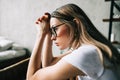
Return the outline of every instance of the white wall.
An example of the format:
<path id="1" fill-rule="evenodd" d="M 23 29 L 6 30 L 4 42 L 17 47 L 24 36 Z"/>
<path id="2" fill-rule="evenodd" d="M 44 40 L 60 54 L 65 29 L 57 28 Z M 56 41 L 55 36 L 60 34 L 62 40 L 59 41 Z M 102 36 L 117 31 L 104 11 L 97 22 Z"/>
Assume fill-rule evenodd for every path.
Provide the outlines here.
<path id="1" fill-rule="evenodd" d="M 35 23 L 36 19 L 46 12 L 51 12 L 53 11 L 60 6 L 67 3 L 74 3 L 80 6 L 88 15 L 96 27 L 107 37 L 108 35 L 108 23 L 105 23 L 101 20 L 104 18 L 108 18 L 109 16 L 109 11 L 110 9 L 109 2 L 105 2 L 104 0 L 0 0 L 0 36 L 4 36 L 28 48 L 32 51 L 34 44 L 36 36 L 36 32 Z M 54 51 L 56 56 L 60 51 L 54 46 Z"/>

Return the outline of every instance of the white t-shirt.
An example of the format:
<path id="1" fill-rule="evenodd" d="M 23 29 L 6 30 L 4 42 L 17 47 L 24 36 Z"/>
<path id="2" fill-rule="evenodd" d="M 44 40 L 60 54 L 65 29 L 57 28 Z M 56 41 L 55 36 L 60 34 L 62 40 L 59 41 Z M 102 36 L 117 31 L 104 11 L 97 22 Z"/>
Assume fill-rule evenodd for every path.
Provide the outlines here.
<path id="1" fill-rule="evenodd" d="M 64 60 L 76 67 L 87 75 L 88 76 L 79 76 L 79 80 L 109 80 L 113 80 L 113 78 L 109 79 L 110 78 L 107 78 L 110 72 L 108 72 L 106 73 L 106 70 L 104 70 L 104 67 L 102 62 L 100 58 L 97 50 L 95 46 L 91 45 L 82 45 L 82 46 L 75 50 L 70 54 L 67 55 L 62 58 L 62 60 Z M 108 74 L 107 75 L 106 79 L 103 78 L 105 77 L 101 77 L 105 74 Z M 110 77 L 112 74 L 111 72 Z M 114 80 L 116 80 L 115 78 Z"/>

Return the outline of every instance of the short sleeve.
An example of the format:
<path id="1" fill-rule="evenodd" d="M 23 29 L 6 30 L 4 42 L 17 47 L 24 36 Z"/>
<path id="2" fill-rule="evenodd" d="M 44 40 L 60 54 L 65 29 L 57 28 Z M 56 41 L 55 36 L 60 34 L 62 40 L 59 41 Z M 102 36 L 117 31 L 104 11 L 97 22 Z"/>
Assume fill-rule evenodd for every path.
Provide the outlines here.
<path id="1" fill-rule="evenodd" d="M 64 60 L 76 67 L 80 70 L 84 72 L 85 74 L 91 78 L 95 79 L 102 75 L 103 71 L 103 65 L 101 61 L 97 50 L 95 46 L 89 45 L 84 45 L 79 48 L 75 50 L 70 54 L 69 54 L 62 58 L 62 60 Z"/>

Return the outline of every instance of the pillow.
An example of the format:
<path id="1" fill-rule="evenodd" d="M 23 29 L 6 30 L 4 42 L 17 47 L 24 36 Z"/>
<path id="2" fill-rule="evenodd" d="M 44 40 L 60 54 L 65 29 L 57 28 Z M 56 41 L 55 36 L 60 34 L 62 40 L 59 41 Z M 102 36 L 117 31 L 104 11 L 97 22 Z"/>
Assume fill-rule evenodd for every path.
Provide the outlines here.
<path id="1" fill-rule="evenodd" d="M 8 49 L 12 46 L 13 42 L 13 41 L 5 39 L 1 39 L 0 42 L 0 51 L 4 51 Z"/>
<path id="2" fill-rule="evenodd" d="M 15 50 L 23 50 L 25 48 L 20 45 L 16 43 L 15 42 L 12 46 L 12 49 Z"/>
<path id="3" fill-rule="evenodd" d="M 0 62 L 6 60 L 15 58 L 20 57 L 26 55 L 26 51 L 24 50 L 6 50 L 8 51 L 4 51 L 0 52 Z"/>

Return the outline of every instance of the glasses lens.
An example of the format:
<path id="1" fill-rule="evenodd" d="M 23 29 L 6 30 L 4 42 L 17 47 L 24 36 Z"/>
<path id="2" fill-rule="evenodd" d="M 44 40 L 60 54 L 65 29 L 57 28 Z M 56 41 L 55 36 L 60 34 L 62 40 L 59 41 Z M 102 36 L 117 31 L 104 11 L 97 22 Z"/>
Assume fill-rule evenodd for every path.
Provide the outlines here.
<path id="1" fill-rule="evenodd" d="M 57 36 L 56 32 L 55 27 L 52 27 L 51 30 L 51 34 L 55 36 L 56 37 Z"/>
<path id="2" fill-rule="evenodd" d="M 61 23 L 63 24 L 60 24 L 56 26 L 54 26 L 50 28 L 51 34 L 55 36 L 56 38 L 57 34 L 56 31 L 57 27 L 61 26 L 62 25 L 66 23 Z"/>

